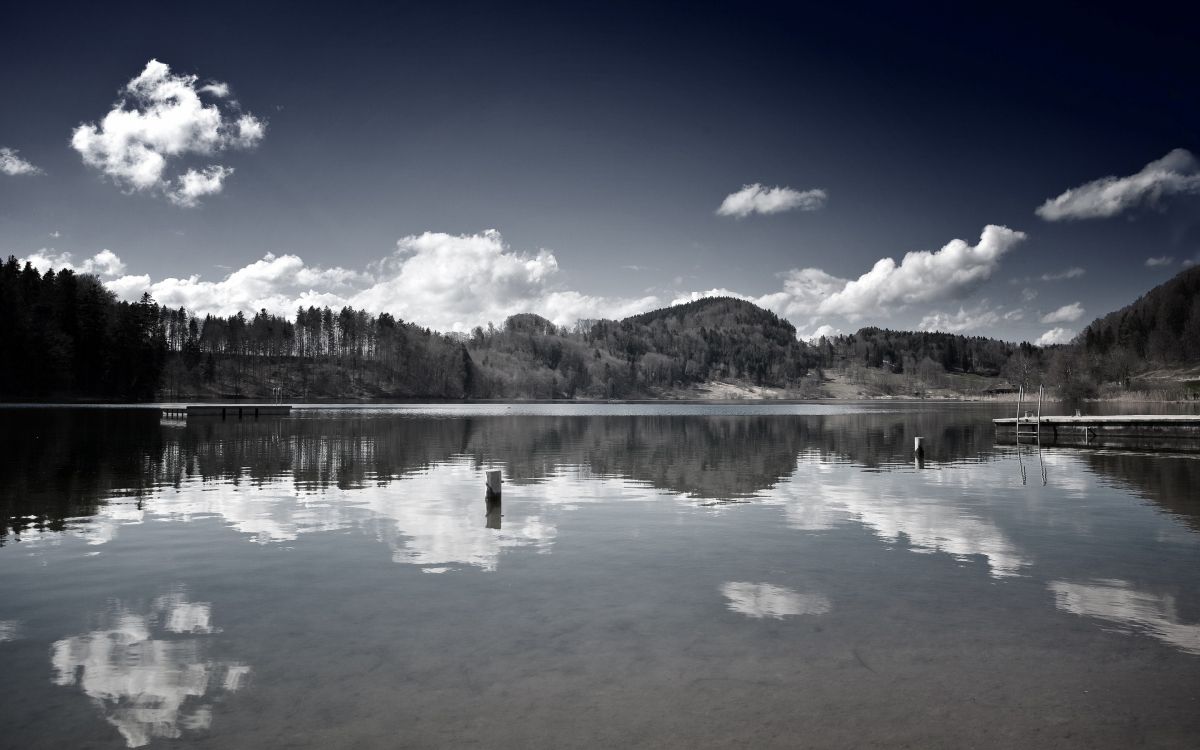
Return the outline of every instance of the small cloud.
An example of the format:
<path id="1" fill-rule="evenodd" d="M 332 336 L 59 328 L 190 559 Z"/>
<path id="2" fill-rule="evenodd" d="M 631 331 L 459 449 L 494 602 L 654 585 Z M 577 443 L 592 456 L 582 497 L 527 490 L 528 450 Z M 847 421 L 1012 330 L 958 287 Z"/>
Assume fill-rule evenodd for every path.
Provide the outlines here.
<path id="1" fill-rule="evenodd" d="M 18 155 L 18 150 L 0 146 L 0 173 L 11 176 L 34 175 L 44 174 L 43 170 Z"/>
<path id="2" fill-rule="evenodd" d="M 97 275 L 105 279 L 115 279 L 124 273 L 125 265 L 117 255 L 110 250 L 104 249 L 80 263 L 75 263 L 70 252 L 55 254 L 53 249 L 44 248 L 24 258 L 22 262 L 27 262 L 43 273 L 51 269 L 66 270 Z"/>
<path id="3" fill-rule="evenodd" d="M 1174 264 L 1175 258 L 1171 256 L 1160 256 L 1158 257 L 1150 257 L 1146 259 L 1145 266 L 1150 267 L 1168 266 Z"/>
<path id="4" fill-rule="evenodd" d="M 816 343 L 822 338 L 830 338 L 841 334 L 842 330 L 828 324 L 824 324 L 817 327 L 812 333 L 806 334 L 798 334 L 798 338 L 809 343 Z"/>
<path id="5" fill-rule="evenodd" d="M 1074 302 L 1044 315 L 1040 318 L 1040 322 L 1047 324 L 1075 322 L 1084 316 L 1085 310 L 1079 302 Z"/>
<path id="6" fill-rule="evenodd" d="M 793 210 L 812 211 L 822 209 L 827 199 L 827 193 L 822 188 L 798 191 L 788 187 L 779 187 L 767 188 L 758 183 L 744 185 L 742 189 L 727 196 L 716 211 L 716 215 L 742 218 L 754 213 L 766 215 L 780 213 Z"/>
<path id="7" fill-rule="evenodd" d="M 1163 198 L 1173 195 L 1200 192 L 1200 164 L 1190 152 L 1180 148 L 1172 151 L 1162 158 L 1148 164 L 1135 174 L 1125 177 L 1107 176 L 1068 190 L 1042 204 L 1034 213 L 1048 221 L 1107 218 L 1140 206 L 1153 207 Z"/>
<path id="8" fill-rule="evenodd" d="M 1037 290 L 1027 287 L 1022 289 L 1021 294 L 1022 300 L 1026 302 L 1030 302 L 1038 296 Z"/>
<path id="9" fill-rule="evenodd" d="M 1020 284 L 1027 284 L 1041 282 L 1054 282 L 1073 279 L 1081 277 L 1086 274 L 1086 269 L 1076 266 L 1056 272 L 1050 272 L 1044 273 L 1039 276 L 1034 276 L 1016 277 L 1011 279 L 1010 283 L 1015 285 Z"/>
<path id="10" fill-rule="evenodd" d="M 1081 267 L 1072 267 L 1060 272 L 1054 273 L 1046 273 L 1039 277 L 1041 281 L 1047 282 L 1078 278 L 1084 275 L 1086 271 Z"/>
<path id="11" fill-rule="evenodd" d="M 220 98 L 224 98 L 229 97 L 230 89 L 227 83 L 215 81 L 199 87 L 198 92 L 207 93 Z"/>
<path id="12" fill-rule="evenodd" d="M 1005 312 L 1002 316 L 1004 320 L 1013 322 L 1022 320 L 1024 316 L 1024 311 L 1018 308 Z"/>
<path id="13" fill-rule="evenodd" d="M 50 232 L 48 236 L 51 238 L 57 239 L 61 237 L 62 236 L 60 231 L 56 230 Z"/>
<path id="14" fill-rule="evenodd" d="M 220 193 L 223 188 L 224 180 L 235 172 L 232 168 L 215 165 L 211 165 L 202 170 L 189 169 L 176 180 L 176 187 L 167 192 L 167 197 L 173 204 L 183 207 L 196 207 L 199 203 L 199 198 Z"/>
<path id="15" fill-rule="evenodd" d="M 952 333 L 958 333 L 970 330 L 980 330 L 994 325 L 1001 319 L 999 314 L 996 310 L 986 309 L 986 299 L 980 306 L 968 311 L 961 307 L 956 313 L 951 314 L 940 312 L 935 312 L 925 315 L 919 323 L 918 328 L 924 331 L 936 331 Z"/>
<path id="16" fill-rule="evenodd" d="M 1039 346 L 1049 346 L 1069 343 L 1076 335 L 1074 330 L 1061 327 L 1056 327 L 1047 331 L 1036 340 L 1035 344 Z"/>

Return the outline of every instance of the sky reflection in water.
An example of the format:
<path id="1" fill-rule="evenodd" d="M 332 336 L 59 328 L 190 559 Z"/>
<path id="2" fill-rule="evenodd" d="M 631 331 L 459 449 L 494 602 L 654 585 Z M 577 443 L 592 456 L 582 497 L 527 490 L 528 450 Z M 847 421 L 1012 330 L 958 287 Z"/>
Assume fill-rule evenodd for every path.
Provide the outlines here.
<path id="1" fill-rule="evenodd" d="M 0 662 L 19 648 L 46 648 L 50 668 L 16 657 L 2 685 L 29 685 L 39 670 L 58 692 L 41 698 L 64 703 L 82 693 L 130 748 L 166 737 L 239 743 L 242 695 L 266 702 L 273 690 L 323 691 L 284 679 L 289 670 L 321 668 L 313 653 L 280 654 L 271 628 L 289 628 L 285 612 L 363 591 L 358 620 L 319 622 L 350 644 L 383 636 L 371 623 L 380 616 L 412 623 L 414 640 L 425 626 L 455 631 L 438 608 L 460 610 L 493 588 L 464 576 L 497 576 L 516 588 L 493 617 L 518 622 L 526 599 L 567 607 L 591 585 L 593 596 L 575 605 L 617 628 L 632 613 L 696 631 L 718 653 L 747 637 L 723 630 L 721 610 L 745 623 L 829 623 L 862 665 L 860 642 L 873 640 L 870 612 L 887 613 L 902 634 L 926 615 L 915 610 L 1014 599 L 1010 614 L 958 623 L 952 637 L 1004 628 L 1049 628 L 1062 652 L 1084 654 L 1102 637 L 1151 639 L 1186 659 L 1178 679 L 1200 680 L 1199 506 L 1185 490 L 1200 478 L 1196 457 L 1024 450 L 1023 463 L 1046 466 L 1047 482 L 1023 482 L 1016 449 L 993 445 L 988 411 L 950 408 L 832 413 L 602 414 L 323 411 L 293 419 L 244 423 L 211 421 L 170 428 L 140 414 L 63 412 L 22 426 L 33 441 L 6 432 L 5 523 L 0 558 L 9 571 L 0 587 Z M 730 667 L 719 658 L 680 653 L 672 664 L 680 676 Z M 503 468 L 506 489 L 499 508 L 484 504 L 482 470 Z M 374 548 L 400 567 L 431 574 L 424 585 L 375 570 Z M 614 657 L 604 636 L 571 646 L 588 650 L 585 672 Z M 923 469 L 910 464 L 911 437 L 923 434 L 930 452 Z M 552 608 L 544 626 L 554 633 L 573 616 Z M 187 563 L 220 554 L 232 568 Z M 52 579 L 60 585 L 51 602 L 36 595 Z M 526 642 L 527 657 L 563 663 Z M 571 688 L 599 690 L 593 677 Z M 425 688 L 447 678 L 429 671 Z M 219 627 L 218 612 L 228 612 L 233 624 Z M 908 634 L 904 648 L 925 637 Z"/>

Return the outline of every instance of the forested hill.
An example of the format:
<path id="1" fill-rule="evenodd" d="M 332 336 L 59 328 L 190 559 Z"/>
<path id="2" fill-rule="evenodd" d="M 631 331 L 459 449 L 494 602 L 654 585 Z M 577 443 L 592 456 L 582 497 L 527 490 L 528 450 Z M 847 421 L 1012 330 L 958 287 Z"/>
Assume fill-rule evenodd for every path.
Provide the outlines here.
<path id="1" fill-rule="evenodd" d="M 795 385 L 816 362 L 809 348 L 797 339 L 793 325 L 746 301 L 717 297 L 653 311 L 617 321 L 606 320 L 560 328 L 534 314 L 509 317 L 502 329 L 475 329 L 467 343 L 476 371 L 474 383 L 478 396 L 495 398 L 521 396 L 544 398 L 655 396 L 664 390 L 720 379 L 731 379 L 784 388 Z"/>
<path id="2" fill-rule="evenodd" d="M 1200 364 L 1200 265 L 1185 270 L 1151 290 L 1134 302 L 1091 323 L 1082 333 L 1080 341 L 1084 351 L 1092 356 L 1135 364 L 1143 362 L 1167 366 Z"/>
<path id="3" fill-rule="evenodd" d="M 798 340 L 793 324 L 748 302 L 731 298 L 706 298 L 617 320 L 588 321 L 562 327 L 531 313 L 511 316 L 499 327 L 476 328 L 468 334 L 442 334 L 394 317 L 355 309 L 301 308 L 292 319 L 266 313 L 198 317 L 187 310 L 161 307 L 147 297 L 136 303 L 119 302 L 95 277 L 66 271 L 42 273 L 11 258 L 0 269 L 0 349 L 0 401 L 65 399 L 168 400 L 284 397 L 288 399 L 645 398 L 676 396 L 713 381 L 735 381 L 739 387 L 769 387 L 791 396 L 812 397 L 825 393 L 823 371 L 836 371 L 841 381 L 864 385 L 866 395 L 915 395 L 938 389 L 952 393 L 983 393 L 1000 377 L 1015 385 L 1055 384 L 1070 396 L 1109 395 L 1138 388 L 1138 374 L 1149 368 L 1200 362 L 1200 268 L 1187 270 L 1127 307 L 1091 323 L 1076 345 L 1046 348 L 946 333 L 894 331 L 871 327 L 809 343 Z"/>

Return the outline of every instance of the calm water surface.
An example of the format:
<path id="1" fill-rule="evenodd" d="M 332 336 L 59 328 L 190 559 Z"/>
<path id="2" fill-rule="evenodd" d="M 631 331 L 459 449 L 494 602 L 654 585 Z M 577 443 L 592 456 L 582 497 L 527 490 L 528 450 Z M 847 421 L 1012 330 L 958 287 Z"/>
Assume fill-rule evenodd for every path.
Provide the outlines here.
<path id="1" fill-rule="evenodd" d="M 289 419 L 161 423 L 156 413 L 113 409 L 0 409 L 0 746 L 18 748 L 186 746 L 221 748 L 308 747 L 1068 747 L 1200 747 L 1200 455 L 997 447 L 989 420 L 1011 408 L 896 404 L 860 406 L 475 406 L 299 410 Z M 485 503 L 482 471 L 502 468 L 505 494 L 499 507 Z M 929 450 L 922 467 L 911 460 L 912 436 L 924 435 Z"/>

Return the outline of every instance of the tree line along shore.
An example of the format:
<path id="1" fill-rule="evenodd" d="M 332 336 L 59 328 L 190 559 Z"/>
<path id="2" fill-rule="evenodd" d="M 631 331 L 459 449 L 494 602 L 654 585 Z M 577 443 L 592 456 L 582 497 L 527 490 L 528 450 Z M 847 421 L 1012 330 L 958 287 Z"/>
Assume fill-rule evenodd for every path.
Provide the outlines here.
<path id="1" fill-rule="evenodd" d="M 67 270 L 42 272 L 11 257 L 0 268 L 0 401 L 145 401 L 283 397 L 290 400 L 357 399 L 523 399 L 972 398 L 1008 399 L 1017 389 L 1047 385 L 1055 396 L 1070 400 L 1091 398 L 1177 400 L 1200 398 L 1200 268 L 1189 269 L 1130 304 L 1091 323 L 1071 344 L 1048 347 L 947 333 L 864 328 L 854 333 L 801 342 L 791 323 L 746 301 L 722 297 L 707 298 L 618 320 L 583 321 L 562 327 L 536 315 L 524 314 L 461 334 L 441 333 L 391 316 L 349 308 L 300 308 L 292 319 L 268 313 L 197 317 L 186 309 L 161 306 L 147 295 L 137 302 L 119 301 L 96 277 Z"/>

